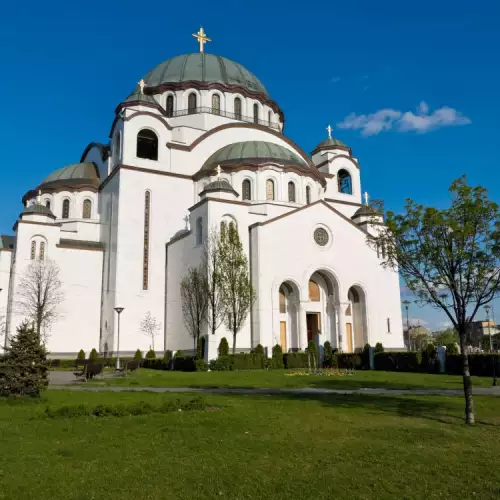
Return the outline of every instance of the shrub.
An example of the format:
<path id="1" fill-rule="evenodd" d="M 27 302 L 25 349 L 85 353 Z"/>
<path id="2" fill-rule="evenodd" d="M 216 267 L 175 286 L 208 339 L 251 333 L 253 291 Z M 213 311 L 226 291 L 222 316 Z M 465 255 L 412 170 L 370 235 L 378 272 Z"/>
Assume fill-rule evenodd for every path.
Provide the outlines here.
<path id="1" fill-rule="evenodd" d="M 188 356 L 186 357 L 182 356 L 178 356 L 176 352 L 173 363 L 173 369 L 177 371 L 191 372 L 196 371 L 195 357 Z"/>
<path id="2" fill-rule="evenodd" d="M 136 361 L 141 361 L 143 358 L 142 351 L 140 349 L 136 349 L 138 350 L 136 351 L 133 359 Z"/>
<path id="3" fill-rule="evenodd" d="M 174 359 L 181 358 L 185 357 L 184 356 L 184 354 L 182 350 L 178 350 L 178 352 L 177 350 L 174 356 Z"/>
<path id="4" fill-rule="evenodd" d="M 471 376 L 493 376 L 493 364 L 495 361 L 495 372 L 498 377 L 500 374 L 500 354 L 468 354 L 469 368 Z M 462 375 L 463 371 L 462 364 L 462 356 L 458 354 L 456 355 L 446 355 L 446 373 L 453 374 Z"/>
<path id="5" fill-rule="evenodd" d="M 266 357 L 258 353 L 242 353 L 229 356 L 230 362 L 230 370 L 241 370 L 264 369 L 266 366 Z"/>
<path id="6" fill-rule="evenodd" d="M 362 363 L 362 367 L 365 371 L 370 369 L 370 351 L 371 347 L 369 343 L 366 343 L 364 347 L 361 356 Z"/>
<path id="7" fill-rule="evenodd" d="M 456 343 L 446 344 L 446 355 L 458 355 L 459 353 L 459 349 L 457 344 Z"/>
<path id="8" fill-rule="evenodd" d="M 375 354 L 379 353 L 383 353 L 384 352 L 384 348 L 382 344 L 383 343 L 377 342 L 374 349 Z"/>
<path id="9" fill-rule="evenodd" d="M 325 341 L 324 346 L 323 367 L 328 368 L 333 368 L 333 351 L 330 341 Z"/>
<path id="10" fill-rule="evenodd" d="M 229 357 L 230 356 L 222 356 L 224 357 L 220 357 L 216 360 L 211 360 L 209 366 L 211 371 L 227 371 L 231 370 L 231 361 Z"/>
<path id="11" fill-rule="evenodd" d="M 308 353 L 309 357 L 309 366 L 313 368 L 314 369 L 316 369 L 318 361 L 318 355 L 317 348 L 315 342 L 311 340 L 310 342 L 309 340 L 308 346 L 306 352 Z"/>
<path id="12" fill-rule="evenodd" d="M 343 369 L 348 369 L 352 370 L 357 369 L 361 369 L 363 365 L 361 357 L 356 353 L 336 353 L 337 358 L 338 368 Z"/>
<path id="13" fill-rule="evenodd" d="M 282 369 L 284 368 L 283 357 L 283 352 L 281 346 L 277 343 L 272 349 L 272 358 L 271 367 L 274 369 Z"/>
<path id="14" fill-rule="evenodd" d="M 34 397 L 39 397 L 41 392 L 46 389 L 48 385 L 47 374 L 49 364 L 46 358 L 46 349 L 41 345 L 39 335 L 25 321 L 17 330 L 17 335 L 11 339 L 10 346 L 6 348 L 6 354 L 0 367 L 0 396 L 22 395 Z"/>
<path id="15" fill-rule="evenodd" d="M 143 362 L 142 367 L 144 368 L 158 370 L 165 370 L 169 369 L 168 365 L 162 360 L 158 359 L 148 359 L 146 358 Z"/>
<path id="16" fill-rule="evenodd" d="M 147 353 L 146 355 L 146 359 L 156 359 L 156 354 L 154 350 L 150 349 Z"/>
<path id="17" fill-rule="evenodd" d="M 86 358 L 85 353 L 83 349 L 81 349 L 78 354 L 76 359 L 81 360 L 85 360 Z"/>
<path id="18" fill-rule="evenodd" d="M 259 354 L 263 356 L 265 356 L 265 352 L 264 347 L 260 344 L 258 344 L 255 348 L 254 352 L 255 354 Z"/>
<path id="19" fill-rule="evenodd" d="M 97 362 L 97 361 L 99 357 L 97 350 L 94 347 L 91 351 L 88 359 L 92 362 Z"/>
<path id="20" fill-rule="evenodd" d="M 415 352 L 380 352 L 375 354 L 374 361 L 376 370 L 390 371 L 421 372 L 422 354 L 420 351 Z"/>
<path id="21" fill-rule="evenodd" d="M 421 371 L 431 373 L 438 371 L 437 356 L 437 351 L 433 343 L 429 343 L 426 348 L 422 355 L 421 367 Z"/>
<path id="22" fill-rule="evenodd" d="M 219 357 L 229 356 L 229 345 L 227 340 L 224 336 L 220 341 L 218 348 L 218 353 Z"/>
<path id="23" fill-rule="evenodd" d="M 309 367 L 309 360 L 308 362 L 309 357 L 308 353 L 300 352 L 292 352 L 283 354 L 284 365 L 286 369 L 307 368 Z"/>
<path id="24" fill-rule="evenodd" d="M 208 364 L 202 359 L 196 359 L 194 362 L 195 371 L 198 372 L 204 372 L 208 371 Z"/>

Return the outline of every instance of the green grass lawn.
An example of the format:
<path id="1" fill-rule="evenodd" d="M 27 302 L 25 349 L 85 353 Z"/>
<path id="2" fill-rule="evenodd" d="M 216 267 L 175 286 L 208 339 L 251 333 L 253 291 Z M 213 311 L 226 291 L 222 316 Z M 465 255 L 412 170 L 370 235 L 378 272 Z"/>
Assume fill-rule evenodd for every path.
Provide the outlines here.
<path id="1" fill-rule="evenodd" d="M 297 372 L 280 370 L 264 371 L 257 370 L 251 371 L 217 372 L 190 372 L 164 371 L 141 369 L 126 376 L 122 375 L 107 380 L 97 379 L 92 383 L 100 385 L 117 385 L 151 387 L 220 387 L 293 388 L 308 387 L 342 389 L 377 388 L 396 389 L 416 389 L 420 388 L 435 389 L 462 389 L 462 383 L 461 376 L 395 372 L 369 371 L 358 371 L 351 375 L 326 376 L 316 375 L 301 375 Z M 478 387 L 489 387 L 493 384 L 490 377 L 473 377 L 473 386 Z"/>
<path id="2" fill-rule="evenodd" d="M 172 394 L 48 391 L 40 403 L 0 401 L 0 499 L 74 500 L 141 499 L 285 499 L 302 500 L 335 498 L 350 499 L 498 499 L 500 494 L 500 485 L 491 461 L 500 455 L 500 398 L 475 397 L 477 412 L 483 422 L 468 428 L 462 422 L 463 400 L 456 397 L 398 397 L 361 395 L 311 396 L 260 395 L 202 396 L 206 403 L 218 406 L 218 411 L 198 411 L 123 417 L 46 418 L 44 411 L 47 405 L 53 409 L 66 405 L 124 404 L 140 401 L 156 403 L 179 398 L 185 402 L 193 396 Z"/>

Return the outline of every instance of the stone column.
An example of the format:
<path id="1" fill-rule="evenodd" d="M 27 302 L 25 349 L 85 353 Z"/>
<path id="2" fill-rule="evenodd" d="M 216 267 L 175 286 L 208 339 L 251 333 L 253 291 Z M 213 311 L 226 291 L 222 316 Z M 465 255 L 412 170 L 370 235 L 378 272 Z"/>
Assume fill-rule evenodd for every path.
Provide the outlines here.
<path id="1" fill-rule="evenodd" d="M 346 320 L 345 311 L 348 305 L 349 304 L 343 303 L 339 303 L 336 305 L 338 320 L 338 347 L 344 352 L 347 346 L 346 335 Z"/>
<path id="2" fill-rule="evenodd" d="M 301 301 L 298 305 L 298 310 L 299 318 L 298 316 L 299 332 L 299 348 L 304 351 L 307 347 L 308 342 L 307 337 L 307 328 L 306 307 L 306 303 Z"/>

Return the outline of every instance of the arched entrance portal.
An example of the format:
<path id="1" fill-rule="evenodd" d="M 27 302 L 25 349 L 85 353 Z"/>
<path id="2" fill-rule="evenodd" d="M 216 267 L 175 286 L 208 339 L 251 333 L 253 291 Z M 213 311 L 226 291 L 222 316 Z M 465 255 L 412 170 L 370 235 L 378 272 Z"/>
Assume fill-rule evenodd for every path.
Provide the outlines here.
<path id="1" fill-rule="evenodd" d="M 279 321 L 280 325 L 279 334 L 279 339 L 276 339 L 282 348 L 283 352 L 294 351 L 299 348 L 299 313 L 300 295 L 299 290 L 296 284 L 290 281 L 285 281 L 280 285 L 279 292 Z"/>
<path id="2" fill-rule="evenodd" d="M 366 299 L 365 294 L 361 287 L 357 286 L 351 286 L 348 292 L 348 298 L 349 304 L 346 313 L 346 336 L 347 352 L 350 352 L 362 350 L 364 346 L 368 341 L 367 328 Z"/>
<path id="3" fill-rule="evenodd" d="M 301 348 L 305 349 L 311 340 L 315 343 L 319 352 L 321 353 L 325 342 L 329 341 L 333 348 L 339 348 L 339 333 L 336 306 L 339 295 L 338 283 L 334 275 L 328 271 L 321 270 L 317 270 L 310 276 L 308 284 L 308 301 L 305 305 L 305 333 L 302 337 Z"/>

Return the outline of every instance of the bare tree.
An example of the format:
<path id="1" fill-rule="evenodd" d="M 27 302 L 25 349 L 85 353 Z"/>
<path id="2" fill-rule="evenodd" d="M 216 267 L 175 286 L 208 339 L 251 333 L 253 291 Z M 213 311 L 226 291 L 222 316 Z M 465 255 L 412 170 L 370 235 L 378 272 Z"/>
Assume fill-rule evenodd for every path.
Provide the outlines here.
<path id="1" fill-rule="evenodd" d="M 208 296 L 206 288 L 206 270 L 203 265 L 199 267 L 189 268 L 187 274 L 182 280 L 180 286 L 181 290 L 182 310 L 185 324 L 193 338 L 194 346 L 198 356 L 200 355 L 200 335 L 203 324 L 206 319 L 208 304 Z"/>
<path id="2" fill-rule="evenodd" d="M 140 328 L 142 332 L 146 335 L 151 338 L 152 346 L 152 350 L 155 351 L 155 344 L 154 346 L 155 337 L 159 335 L 161 326 L 161 323 L 157 322 L 156 318 L 152 316 L 150 311 L 147 311 L 145 318 L 141 322 Z"/>
<path id="3" fill-rule="evenodd" d="M 225 312 L 222 294 L 222 268 L 221 241 L 219 231 L 214 227 L 209 233 L 204 246 L 204 254 L 202 267 L 205 273 L 205 285 L 208 303 L 206 313 L 206 318 L 211 334 L 214 335 L 216 331 L 223 322 L 225 318 Z"/>
<path id="4" fill-rule="evenodd" d="M 225 224 L 222 226 L 220 250 L 222 274 L 222 298 L 225 312 L 227 313 L 225 317 L 227 328 L 233 332 L 233 344 L 232 351 L 235 355 L 237 333 L 240 331 L 247 317 L 251 307 L 255 299 L 255 293 L 251 283 L 247 258 L 245 254 L 240 240 L 238 231 L 234 223 L 230 223 L 227 229 Z"/>
<path id="5" fill-rule="evenodd" d="M 34 260 L 29 265 L 20 280 L 17 292 L 17 302 L 16 307 L 18 312 L 23 315 L 30 321 L 34 323 L 36 333 L 43 339 L 42 330 L 46 333 L 58 316 L 58 307 L 60 303 L 64 301 L 64 295 L 61 289 L 62 285 L 59 276 L 59 268 L 55 262 L 48 260 Z"/>

